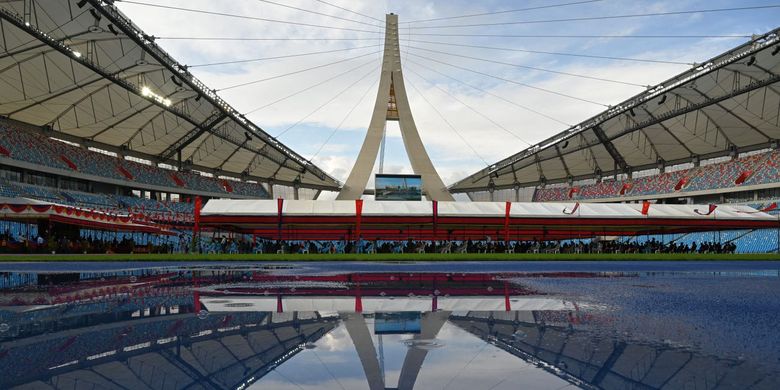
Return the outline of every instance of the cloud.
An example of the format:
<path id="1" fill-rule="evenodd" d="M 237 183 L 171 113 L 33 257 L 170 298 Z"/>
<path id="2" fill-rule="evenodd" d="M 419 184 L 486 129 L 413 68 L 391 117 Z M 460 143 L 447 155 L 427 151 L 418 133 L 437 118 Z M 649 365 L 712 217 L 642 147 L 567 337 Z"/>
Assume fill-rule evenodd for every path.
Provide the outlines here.
<path id="1" fill-rule="evenodd" d="M 526 106 L 568 124 L 576 124 L 602 111 L 606 107 L 519 85 L 525 84 L 613 106 L 643 90 L 643 88 L 536 71 L 411 49 L 405 39 L 535 50 L 694 62 L 701 62 L 741 42 L 733 39 L 706 39 L 540 38 L 424 36 L 414 34 L 579 35 L 650 35 L 665 34 L 698 35 L 755 32 L 756 27 L 776 25 L 768 13 L 717 13 L 562 23 L 521 24 L 472 28 L 414 29 L 427 26 L 563 18 L 725 7 L 728 1 L 689 0 L 623 4 L 619 13 L 609 1 L 566 7 L 419 23 L 410 26 L 404 21 L 520 8 L 515 1 L 472 2 L 394 1 L 333 2 L 354 11 L 381 19 L 385 12 L 398 12 L 407 91 L 418 129 L 436 168 L 447 183 L 452 183 L 486 166 L 564 130 L 566 126 L 516 105 Z M 326 25 L 344 30 L 216 16 L 117 3 L 145 32 L 160 37 L 303 37 L 333 40 L 303 41 L 242 41 L 158 40 L 159 44 L 184 64 L 200 64 L 354 48 L 353 50 L 231 65 L 192 68 L 193 73 L 213 89 L 259 80 L 269 80 L 218 92 L 242 113 L 268 106 L 249 115 L 255 123 L 307 158 L 323 147 L 313 162 L 335 177 L 344 181 L 357 155 L 373 110 L 380 65 L 379 47 L 358 47 L 382 44 L 382 34 L 352 30 L 379 31 L 377 27 L 307 13 L 259 1 L 239 0 L 223 4 L 205 0 L 176 0 L 163 4 L 307 24 Z M 616 61 L 414 43 L 414 46 L 488 59 L 652 86 L 685 70 L 687 66 Z M 388 131 L 387 172 L 411 172 L 398 132 Z M 321 3 L 301 0 L 283 4 L 371 24 L 381 23 Z M 454 67 L 417 57 L 422 56 L 461 67 Z M 454 78 L 449 78 L 427 70 L 421 64 Z M 360 55 L 364 56 L 332 65 L 325 65 Z M 467 87 L 460 80 L 487 92 Z M 274 77 L 297 71 L 301 72 L 290 76 Z M 484 76 L 489 74 L 515 83 Z M 492 95 L 517 103 L 512 105 Z"/>

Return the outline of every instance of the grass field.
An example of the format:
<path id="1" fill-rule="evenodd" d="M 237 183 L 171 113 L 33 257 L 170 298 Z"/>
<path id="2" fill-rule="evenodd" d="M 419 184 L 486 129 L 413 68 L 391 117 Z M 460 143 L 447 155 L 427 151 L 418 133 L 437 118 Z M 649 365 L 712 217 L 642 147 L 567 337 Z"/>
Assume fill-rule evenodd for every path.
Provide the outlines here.
<path id="1" fill-rule="evenodd" d="M 403 262 L 426 261 L 755 261 L 780 260 L 780 255 L 772 253 L 766 254 L 511 254 L 499 253 L 477 254 L 439 254 L 430 253 L 426 254 L 232 254 L 140 254 L 76 255 L 61 254 L 49 255 L 43 254 L 21 255 L 0 255 L 0 262 L 57 262 L 80 261 L 146 262 L 163 261 L 183 262 L 194 261 L 234 261 L 249 262 L 254 261 L 273 262 L 338 261 Z"/>

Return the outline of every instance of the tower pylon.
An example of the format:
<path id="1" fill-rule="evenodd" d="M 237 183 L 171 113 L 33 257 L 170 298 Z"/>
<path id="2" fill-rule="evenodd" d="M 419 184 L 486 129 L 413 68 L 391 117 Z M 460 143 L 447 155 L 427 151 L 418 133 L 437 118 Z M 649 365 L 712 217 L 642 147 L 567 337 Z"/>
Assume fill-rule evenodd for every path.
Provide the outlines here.
<path id="1" fill-rule="evenodd" d="M 380 82 L 376 100 L 368 130 L 357 159 L 346 182 L 337 197 L 338 200 L 348 200 L 359 199 L 364 192 L 376 161 L 387 121 L 398 121 L 405 148 L 414 173 L 421 176 L 423 193 L 431 200 L 442 201 L 450 201 L 454 200 L 435 169 L 423 145 L 413 118 L 406 92 L 401 66 L 398 27 L 398 15 L 388 14 L 386 18 L 385 42 Z"/>

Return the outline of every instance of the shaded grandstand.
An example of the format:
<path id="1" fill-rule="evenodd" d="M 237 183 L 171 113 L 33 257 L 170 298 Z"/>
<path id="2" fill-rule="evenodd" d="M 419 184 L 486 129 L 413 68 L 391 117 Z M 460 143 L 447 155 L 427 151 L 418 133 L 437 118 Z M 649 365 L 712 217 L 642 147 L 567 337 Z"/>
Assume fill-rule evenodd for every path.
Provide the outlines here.
<path id="1" fill-rule="evenodd" d="M 753 200 L 779 197 L 776 190 L 780 185 L 777 166 L 780 131 L 780 93 L 776 84 L 780 81 L 779 29 L 755 36 L 748 42 L 707 60 L 560 133 L 475 173 L 450 186 L 451 192 L 466 193 L 474 200 L 513 200 L 560 201 L 574 199 L 593 201 L 631 201 L 654 199 L 677 203 L 698 203 Z"/>

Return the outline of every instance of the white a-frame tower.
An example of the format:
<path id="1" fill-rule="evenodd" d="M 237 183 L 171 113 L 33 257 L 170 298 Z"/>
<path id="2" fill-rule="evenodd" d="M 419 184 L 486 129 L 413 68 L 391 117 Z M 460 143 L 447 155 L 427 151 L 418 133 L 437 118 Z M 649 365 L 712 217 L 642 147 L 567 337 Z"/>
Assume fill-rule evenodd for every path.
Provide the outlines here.
<path id="1" fill-rule="evenodd" d="M 364 192 L 376 161 L 387 121 L 398 121 L 406 151 L 414 173 L 421 176 L 423 189 L 429 200 L 450 201 L 455 200 L 447 189 L 433 166 L 421 140 L 412 115 L 406 93 L 401 66 L 401 60 L 399 47 L 398 16 L 394 14 L 387 14 L 386 21 L 384 55 L 378 92 L 369 128 L 357 159 L 345 184 L 336 199 L 343 200 L 359 199 Z"/>

